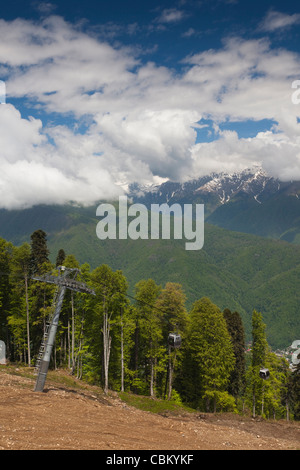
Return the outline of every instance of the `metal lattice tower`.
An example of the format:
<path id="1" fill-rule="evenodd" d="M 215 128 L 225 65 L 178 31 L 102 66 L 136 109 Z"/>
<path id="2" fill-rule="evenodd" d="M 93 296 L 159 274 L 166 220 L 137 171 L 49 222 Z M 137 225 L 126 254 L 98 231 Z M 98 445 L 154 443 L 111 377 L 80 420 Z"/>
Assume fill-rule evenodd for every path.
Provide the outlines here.
<path id="1" fill-rule="evenodd" d="M 85 283 L 78 282 L 75 279 L 79 271 L 78 269 L 73 269 L 60 266 L 58 269 L 59 275 L 55 276 L 48 274 L 41 276 L 33 276 L 32 279 L 48 283 L 56 284 L 57 288 L 54 297 L 52 307 L 52 312 L 47 323 L 36 364 L 37 379 L 34 391 L 42 392 L 43 391 L 49 367 L 51 354 L 55 340 L 59 319 L 59 317 L 66 289 L 70 289 L 79 292 L 95 295 L 95 291 L 87 286 Z M 67 277 L 73 272 L 74 278 Z"/>

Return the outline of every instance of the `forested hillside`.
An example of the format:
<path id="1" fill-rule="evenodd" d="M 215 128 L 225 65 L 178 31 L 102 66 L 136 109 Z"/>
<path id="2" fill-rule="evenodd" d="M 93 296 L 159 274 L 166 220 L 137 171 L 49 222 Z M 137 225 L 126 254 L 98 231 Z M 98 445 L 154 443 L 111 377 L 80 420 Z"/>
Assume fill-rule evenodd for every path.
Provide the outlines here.
<path id="1" fill-rule="evenodd" d="M 295 419 L 300 419 L 299 394 L 299 368 L 292 372 L 286 360 L 271 352 L 267 341 L 265 320 L 262 313 L 252 308 L 250 327 L 251 351 L 246 352 L 245 328 L 240 313 L 229 308 L 223 309 L 207 296 L 200 295 L 192 304 L 188 304 L 185 290 L 179 279 L 165 279 L 160 284 L 152 278 L 147 268 L 129 292 L 127 278 L 123 272 L 106 264 L 100 264 L 93 268 L 86 263 L 80 263 L 72 253 L 67 255 L 63 248 L 58 251 L 54 263 L 50 262 L 46 233 L 39 229 L 31 235 L 30 242 L 17 247 L 1 238 L 0 245 L 0 338 L 6 343 L 8 360 L 34 365 L 51 309 L 55 286 L 31 279 L 33 275 L 51 272 L 59 265 L 81 269 L 77 279 L 85 282 L 95 290 L 96 296 L 68 292 L 65 297 L 51 367 L 66 367 L 79 378 L 102 385 L 105 392 L 109 389 L 123 390 L 185 402 L 196 408 L 206 411 L 239 411 L 247 409 L 254 415 L 282 418 L 288 416 Z M 253 252 L 240 248 L 237 239 L 235 244 L 242 264 Z M 182 342 L 179 348 L 173 347 L 168 340 L 171 333 L 179 335 Z M 270 370 L 270 379 L 263 382 L 258 373 L 263 366 Z M 220 244 L 214 256 L 220 256 L 218 250 L 222 252 L 224 264 L 229 253 Z M 260 254 L 264 250 L 269 257 L 273 254 L 262 245 Z M 284 266 L 284 257 L 275 261 Z M 161 252 L 168 253 L 166 244 Z M 232 268 L 232 280 L 237 275 Z"/>
<path id="2" fill-rule="evenodd" d="M 106 262 L 113 270 L 121 269 L 127 279 L 129 292 L 133 295 L 135 284 L 142 279 L 153 278 L 156 283 L 164 285 L 167 281 L 180 283 L 183 287 L 186 297 L 187 308 L 191 308 L 193 302 L 204 296 L 208 297 L 222 309 L 227 308 L 240 311 L 248 340 L 251 333 L 251 315 L 254 308 L 261 311 L 267 325 L 267 339 L 272 348 L 286 348 L 296 339 L 300 338 L 299 310 L 300 294 L 298 284 L 300 277 L 300 247 L 289 243 L 231 231 L 205 224 L 204 246 L 201 250 L 191 252 L 184 250 L 184 240 L 99 240 L 96 235 L 97 218 L 96 207 L 56 206 L 37 206 L 30 209 L 17 211 L 0 211 L 0 236 L 17 245 L 30 241 L 30 235 L 37 229 L 42 228 L 47 234 L 50 260 L 54 263 L 59 250 L 63 248 L 67 254 L 74 254 L 80 264 L 88 263 L 92 269 Z"/>
<path id="3" fill-rule="evenodd" d="M 227 308 L 240 311 L 245 325 L 247 338 L 250 335 L 251 315 L 254 308 L 262 311 L 267 324 L 267 337 L 273 348 L 289 346 L 293 339 L 300 337 L 300 327 L 298 319 L 298 306 L 300 302 L 300 292 L 298 288 L 298 281 L 300 277 L 300 247 L 286 243 L 229 231 L 206 224 L 205 228 L 204 247 L 198 251 L 189 252 L 184 249 L 184 242 L 179 240 L 99 240 L 95 235 L 95 220 L 88 223 L 74 225 L 69 229 L 48 237 L 53 255 L 62 247 L 68 247 L 68 252 L 76 255 L 80 263 L 88 262 L 93 268 L 103 263 L 107 263 L 114 269 L 122 269 L 128 280 L 130 293 L 133 293 L 134 285 L 141 279 L 150 277 L 160 284 L 164 284 L 167 280 L 181 283 L 186 294 L 188 308 L 197 299 L 207 296 L 222 309 Z"/>

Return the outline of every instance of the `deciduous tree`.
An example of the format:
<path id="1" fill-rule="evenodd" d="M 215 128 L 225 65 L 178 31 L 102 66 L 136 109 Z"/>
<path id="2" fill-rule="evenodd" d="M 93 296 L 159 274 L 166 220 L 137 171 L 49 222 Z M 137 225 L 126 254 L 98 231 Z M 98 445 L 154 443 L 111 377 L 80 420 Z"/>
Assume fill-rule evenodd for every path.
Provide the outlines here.
<path id="1" fill-rule="evenodd" d="M 177 333 L 183 337 L 189 321 L 185 305 L 186 297 L 183 291 L 181 284 L 177 283 L 168 282 L 165 287 L 161 292 L 157 300 L 156 305 L 163 312 L 163 336 L 165 344 L 168 345 L 168 337 L 169 333 L 173 332 Z M 175 365 L 178 354 L 176 349 L 172 350 L 169 344 L 168 347 L 168 399 L 170 399 L 172 394 L 173 375 L 175 369 Z"/>
<path id="2" fill-rule="evenodd" d="M 254 309 L 252 316 L 252 337 L 251 360 L 251 364 L 247 372 L 249 392 L 252 397 L 252 414 L 254 418 L 257 412 L 261 410 L 261 406 L 263 391 L 263 380 L 260 378 L 259 373 L 260 369 L 265 367 L 266 363 L 268 348 L 265 331 L 266 325 L 263 323 L 262 314 Z"/>
<path id="3" fill-rule="evenodd" d="M 158 362 L 162 353 L 161 342 L 162 344 L 162 320 L 163 312 L 154 305 L 161 290 L 161 287 L 157 285 L 153 279 L 139 281 L 135 287 L 135 292 L 137 316 L 142 333 L 143 339 L 146 346 L 144 350 L 144 354 L 150 362 L 150 396 L 154 396 L 154 388 L 156 374 L 156 370 L 158 366 Z"/>

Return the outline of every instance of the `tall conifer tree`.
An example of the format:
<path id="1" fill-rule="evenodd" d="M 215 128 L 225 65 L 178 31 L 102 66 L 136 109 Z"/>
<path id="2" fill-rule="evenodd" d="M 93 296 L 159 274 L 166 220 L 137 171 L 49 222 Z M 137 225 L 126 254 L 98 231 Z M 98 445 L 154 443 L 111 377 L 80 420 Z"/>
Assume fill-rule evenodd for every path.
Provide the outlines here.
<path id="1" fill-rule="evenodd" d="M 45 262 L 49 262 L 49 251 L 47 245 L 47 235 L 43 230 L 39 229 L 32 233 L 31 238 L 31 270 L 34 274 L 41 270 L 42 266 Z"/>
<path id="2" fill-rule="evenodd" d="M 206 410 L 210 411 L 211 401 L 213 404 L 213 411 L 216 411 L 218 402 L 222 401 L 227 406 L 232 406 L 233 398 L 230 398 L 226 390 L 229 382 L 231 372 L 233 371 L 235 360 L 230 337 L 223 314 L 218 307 L 211 302 L 209 298 L 203 298 L 194 303 L 190 316 L 191 318 L 189 337 L 189 344 L 191 357 L 198 370 L 198 378 L 197 383 L 201 385 L 198 394 L 198 402 L 200 406 L 203 399 L 206 404 Z"/>
<path id="3" fill-rule="evenodd" d="M 235 365 L 230 378 L 228 389 L 229 393 L 233 395 L 236 399 L 243 394 L 245 385 L 245 333 L 243 323 L 240 314 L 236 311 L 232 313 L 229 309 L 225 309 L 223 313 L 226 321 L 228 331 L 230 335 L 232 343 L 235 360 Z"/>

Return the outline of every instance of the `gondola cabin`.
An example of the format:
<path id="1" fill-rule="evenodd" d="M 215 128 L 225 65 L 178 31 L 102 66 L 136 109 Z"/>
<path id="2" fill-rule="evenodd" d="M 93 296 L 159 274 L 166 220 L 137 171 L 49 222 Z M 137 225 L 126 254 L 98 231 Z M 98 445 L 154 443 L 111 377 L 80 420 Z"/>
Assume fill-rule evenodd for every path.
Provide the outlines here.
<path id="1" fill-rule="evenodd" d="M 170 333 L 168 338 L 168 342 L 171 347 L 177 348 L 181 346 L 181 336 L 177 334 L 171 333 Z"/>
<path id="2" fill-rule="evenodd" d="M 260 369 L 259 374 L 260 378 L 264 379 L 265 380 L 269 378 L 270 376 L 270 374 L 269 369 L 265 368 L 261 368 L 263 369 Z"/>

